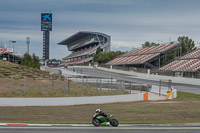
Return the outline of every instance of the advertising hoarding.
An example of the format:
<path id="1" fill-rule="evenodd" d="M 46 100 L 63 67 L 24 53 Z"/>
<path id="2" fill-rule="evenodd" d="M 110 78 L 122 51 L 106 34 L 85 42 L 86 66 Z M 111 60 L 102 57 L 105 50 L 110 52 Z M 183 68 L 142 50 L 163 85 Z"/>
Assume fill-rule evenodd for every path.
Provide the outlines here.
<path id="1" fill-rule="evenodd" d="M 41 31 L 52 31 L 52 13 L 41 13 Z"/>
<path id="2" fill-rule="evenodd" d="M 13 53 L 13 48 L 0 48 L 0 52 L 8 52 Z"/>

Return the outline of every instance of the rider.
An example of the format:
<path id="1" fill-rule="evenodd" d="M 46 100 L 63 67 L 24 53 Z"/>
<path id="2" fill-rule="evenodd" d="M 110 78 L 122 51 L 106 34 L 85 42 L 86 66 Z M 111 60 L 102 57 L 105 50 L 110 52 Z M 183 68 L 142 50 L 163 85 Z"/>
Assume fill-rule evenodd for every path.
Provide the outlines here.
<path id="1" fill-rule="evenodd" d="M 103 116 L 105 118 L 101 119 L 100 118 L 101 122 L 105 122 L 107 120 L 108 116 L 108 115 L 104 113 L 104 112 L 99 109 L 96 109 L 96 112 L 98 116 Z"/>

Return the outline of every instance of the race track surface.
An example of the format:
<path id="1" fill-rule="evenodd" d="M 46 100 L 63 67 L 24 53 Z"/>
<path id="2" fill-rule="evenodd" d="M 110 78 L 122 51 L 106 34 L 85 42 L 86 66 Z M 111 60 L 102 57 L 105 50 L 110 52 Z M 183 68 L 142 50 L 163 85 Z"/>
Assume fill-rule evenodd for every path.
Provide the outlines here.
<path id="1" fill-rule="evenodd" d="M 132 82 L 143 83 L 153 85 L 159 85 L 159 81 L 148 80 L 146 79 L 142 79 L 131 77 L 115 74 L 101 71 L 99 71 L 92 69 L 77 68 L 74 68 L 77 72 L 81 72 L 83 74 L 89 75 L 93 77 L 108 78 L 108 79 L 112 76 L 114 79 L 126 81 Z M 196 85 L 183 84 L 179 83 L 172 83 L 172 87 L 173 86 L 179 91 L 189 92 L 193 93 L 200 94 L 200 86 Z M 167 83 L 163 83 L 164 86 L 168 86 L 168 84 Z M 67 69 L 73 71 L 73 69 L 71 68 Z"/>
<path id="2" fill-rule="evenodd" d="M 11 126 L 13 127 L 7 126 L 1 126 L 0 129 L 0 133 L 199 133 L 200 131 L 200 127 L 17 127 Z"/>

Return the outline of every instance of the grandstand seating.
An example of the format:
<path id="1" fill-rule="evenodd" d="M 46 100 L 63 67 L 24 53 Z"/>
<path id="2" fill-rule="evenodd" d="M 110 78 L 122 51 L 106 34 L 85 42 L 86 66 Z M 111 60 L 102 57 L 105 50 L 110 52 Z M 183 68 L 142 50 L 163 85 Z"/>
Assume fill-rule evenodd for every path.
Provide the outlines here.
<path id="1" fill-rule="evenodd" d="M 92 58 L 88 58 L 79 60 L 70 61 L 62 64 L 67 65 L 73 65 L 71 64 L 75 65 L 73 64 L 78 64 L 90 61 Z"/>
<path id="2" fill-rule="evenodd" d="M 144 54 L 157 53 L 163 53 L 174 47 L 178 46 L 180 43 L 177 42 L 175 43 L 165 45 L 153 46 L 144 48 L 138 49 L 133 50 L 123 55 L 123 56 L 138 55 Z"/>
<path id="3" fill-rule="evenodd" d="M 179 59 L 172 62 L 166 65 L 159 69 L 161 71 L 196 71 L 200 69 L 200 49 L 197 49 L 187 54 Z"/>
<path id="4" fill-rule="evenodd" d="M 107 63 L 107 65 L 115 65 L 132 64 L 143 64 L 148 61 L 160 55 L 160 53 L 162 53 L 166 52 L 171 49 L 178 46 L 179 45 L 181 44 L 178 42 L 174 42 L 176 43 L 172 43 L 164 45 L 154 46 L 138 49 L 133 50 L 127 53 L 122 56 L 115 59 Z"/>
<path id="5" fill-rule="evenodd" d="M 191 52 L 180 58 L 181 59 L 191 59 L 194 58 L 192 59 L 196 58 L 200 58 L 200 48 L 198 49 L 197 49 Z"/>
<path id="6" fill-rule="evenodd" d="M 174 61 L 171 63 L 159 69 L 159 70 L 164 71 L 196 71 L 200 69 L 200 59 L 191 59 L 187 60 L 178 60 Z"/>
<path id="7" fill-rule="evenodd" d="M 79 51 L 71 53 L 71 54 L 64 58 L 65 59 L 69 58 L 76 57 L 84 55 L 86 55 L 91 52 L 95 50 L 96 49 L 98 49 L 96 48 L 100 46 L 96 46 L 94 47 L 93 47 Z"/>
<path id="8" fill-rule="evenodd" d="M 109 65 L 113 64 L 112 65 L 128 64 L 142 64 L 150 59 L 151 59 L 159 55 L 159 53 L 155 53 L 157 54 L 151 54 L 141 55 L 137 55 L 124 57 L 120 57 L 113 60 L 107 63 Z"/>

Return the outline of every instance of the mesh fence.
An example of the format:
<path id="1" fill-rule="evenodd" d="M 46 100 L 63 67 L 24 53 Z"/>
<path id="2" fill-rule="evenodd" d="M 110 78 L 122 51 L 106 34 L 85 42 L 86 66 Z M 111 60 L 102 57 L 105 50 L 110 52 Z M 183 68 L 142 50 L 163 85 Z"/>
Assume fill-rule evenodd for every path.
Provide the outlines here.
<path id="1" fill-rule="evenodd" d="M 64 79 L 44 78 L 34 78 L 36 79 L 26 77 L 22 78 L 11 77 L 7 78 L 0 78 L 0 97 L 61 97 L 82 96 L 92 96 L 111 95 L 122 94 L 137 93 L 143 91 L 149 91 L 149 85 L 132 82 L 127 82 L 114 79 L 95 78 L 89 77 L 68 77 Z"/>

